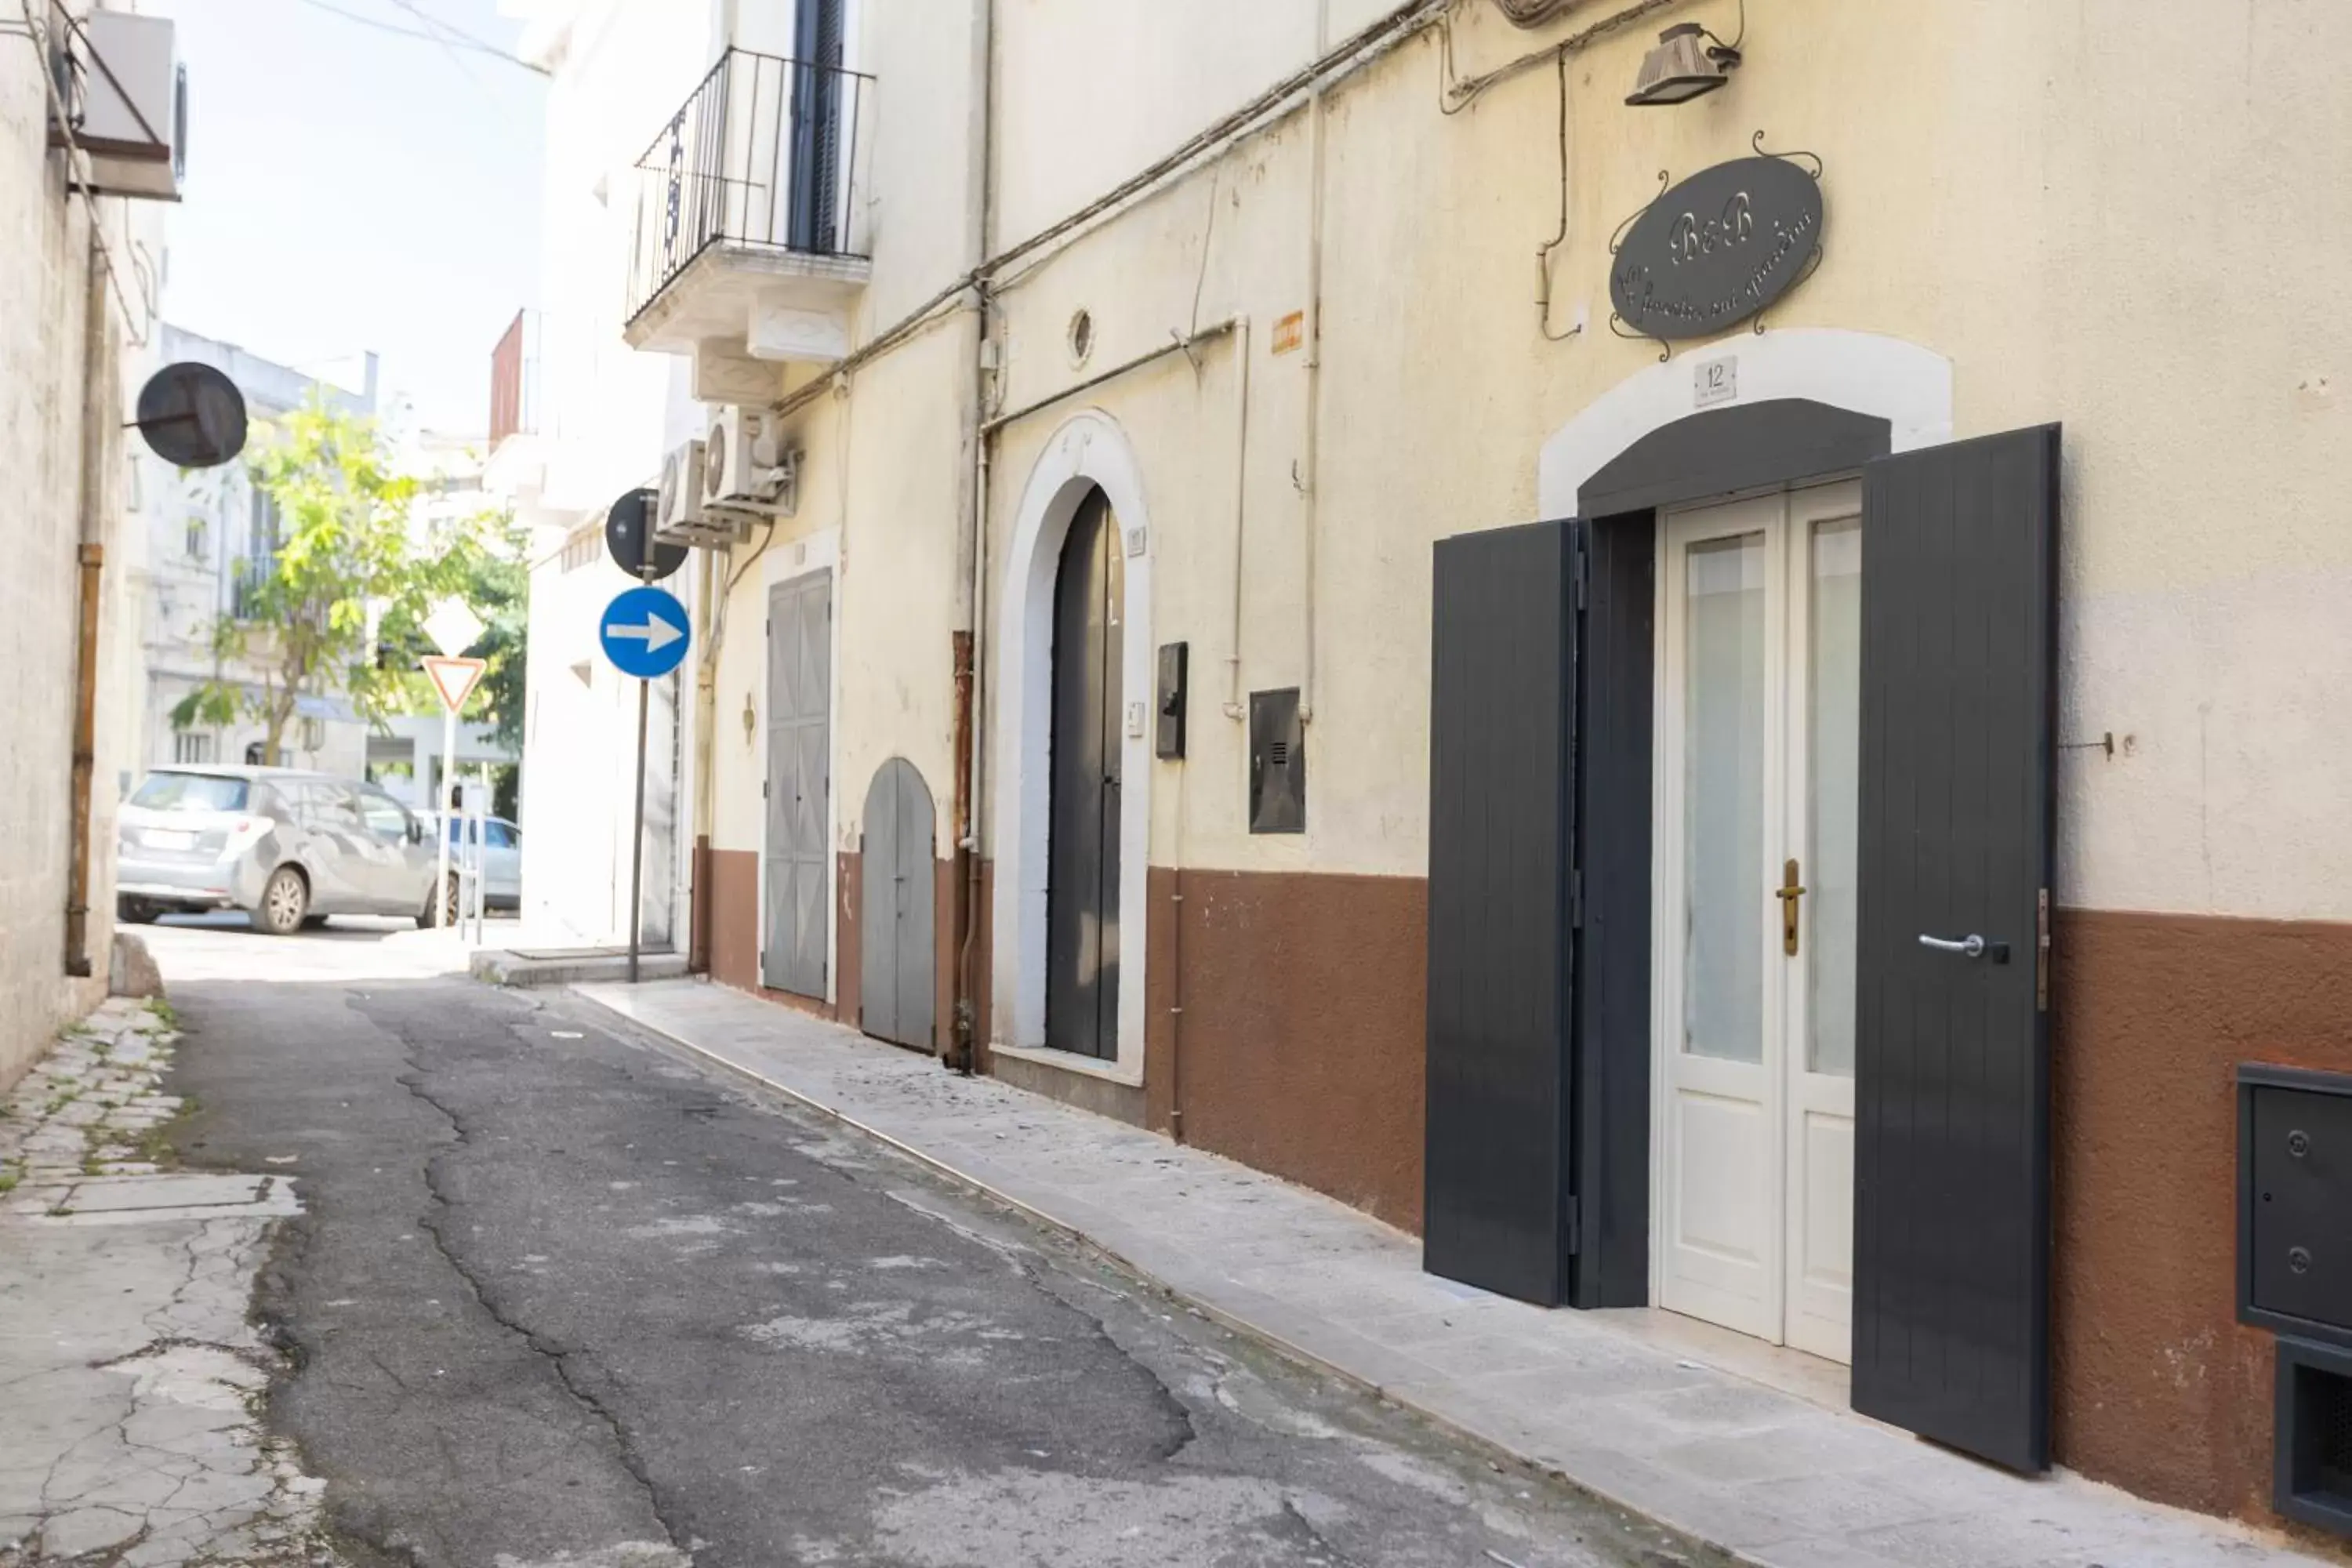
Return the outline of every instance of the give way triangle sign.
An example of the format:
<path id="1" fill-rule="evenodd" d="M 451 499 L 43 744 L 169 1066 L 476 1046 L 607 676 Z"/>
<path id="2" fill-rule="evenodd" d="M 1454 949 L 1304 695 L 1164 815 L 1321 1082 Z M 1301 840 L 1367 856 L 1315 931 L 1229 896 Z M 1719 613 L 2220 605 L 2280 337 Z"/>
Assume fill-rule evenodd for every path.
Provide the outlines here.
<path id="1" fill-rule="evenodd" d="M 427 656 L 422 659 L 423 668 L 451 713 L 458 712 L 487 668 L 487 661 L 481 658 Z"/>

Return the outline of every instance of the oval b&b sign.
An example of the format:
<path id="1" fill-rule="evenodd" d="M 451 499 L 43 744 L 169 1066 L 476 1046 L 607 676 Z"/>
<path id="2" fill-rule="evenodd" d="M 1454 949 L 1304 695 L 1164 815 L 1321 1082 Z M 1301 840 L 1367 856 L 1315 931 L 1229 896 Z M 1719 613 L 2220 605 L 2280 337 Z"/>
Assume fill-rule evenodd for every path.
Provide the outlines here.
<path id="1" fill-rule="evenodd" d="M 1742 322 L 1777 300 L 1802 276 L 1821 243 L 1824 213 L 1818 181 L 1803 168 L 1784 158 L 1762 154 L 1710 166 L 1664 192 L 1635 219 L 1613 258 L 1610 287 L 1612 305 L 1628 330 L 1667 341 L 1710 336 Z"/>

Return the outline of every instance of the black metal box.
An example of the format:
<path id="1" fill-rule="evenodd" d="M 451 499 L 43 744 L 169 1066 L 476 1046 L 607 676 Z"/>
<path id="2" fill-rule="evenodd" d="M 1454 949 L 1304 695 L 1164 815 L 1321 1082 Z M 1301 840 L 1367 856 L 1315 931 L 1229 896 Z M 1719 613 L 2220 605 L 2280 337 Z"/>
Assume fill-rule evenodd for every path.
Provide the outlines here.
<path id="1" fill-rule="evenodd" d="M 1182 759 L 1185 754 L 1189 643 L 1181 641 L 1161 645 L 1158 650 L 1155 709 L 1155 756 L 1164 760 Z"/>
<path id="2" fill-rule="evenodd" d="M 2284 1336 L 2277 1343 L 2276 1378 L 2274 1506 L 2286 1517 L 2342 1534 L 2352 1534 L 2352 1352 Z"/>
<path id="3" fill-rule="evenodd" d="M 1252 692 L 1249 710 L 1250 767 L 1249 781 L 1250 832 L 1255 833 L 1304 833 L 1306 766 L 1297 688 Z"/>
<path id="4" fill-rule="evenodd" d="M 2238 1301 L 2240 1321 L 2293 1333 L 2313 1335 L 2352 1345 L 2352 1076 L 2249 1064 L 2239 1068 L 2239 1174 Z"/>

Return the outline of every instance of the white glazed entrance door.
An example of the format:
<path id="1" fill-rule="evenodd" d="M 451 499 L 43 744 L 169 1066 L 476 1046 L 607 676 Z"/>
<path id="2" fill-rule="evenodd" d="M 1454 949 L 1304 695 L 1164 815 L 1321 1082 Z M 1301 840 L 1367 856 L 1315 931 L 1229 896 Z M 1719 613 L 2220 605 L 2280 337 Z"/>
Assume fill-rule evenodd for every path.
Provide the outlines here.
<path id="1" fill-rule="evenodd" d="M 1849 1359 L 1852 1229 L 1853 920 L 1860 565 L 1859 486 L 1850 481 L 1670 514 L 1662 527 L 1656 847 L 1655 1299 L 1661 1306 L 1841 1361 Z"/>

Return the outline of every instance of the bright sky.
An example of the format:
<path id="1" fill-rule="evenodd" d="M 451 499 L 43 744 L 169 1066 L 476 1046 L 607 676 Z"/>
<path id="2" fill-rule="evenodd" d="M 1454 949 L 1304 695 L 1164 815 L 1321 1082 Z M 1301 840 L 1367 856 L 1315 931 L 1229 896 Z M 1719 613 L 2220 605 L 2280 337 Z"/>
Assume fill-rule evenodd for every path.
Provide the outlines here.
<path id="1" fill-rule="evenodd" d="M 189 86 L 191 120 L 184 203 L 170 212 L 163 316 L 175 324 L 356 388 L 364 350 L 381 353 L 384 391 L 411 400 L 415 426 L 476 434 L 487 428 L 490 352 L 519 308 L 536 302 L 543 78 L 489 56 L 385 30 L 429 31 L 419 13 L 482 41 L 510 47 L 520 26 L 496 15 L 496 0 L 145 0 L 140 8 L 176 17 Z"/>

